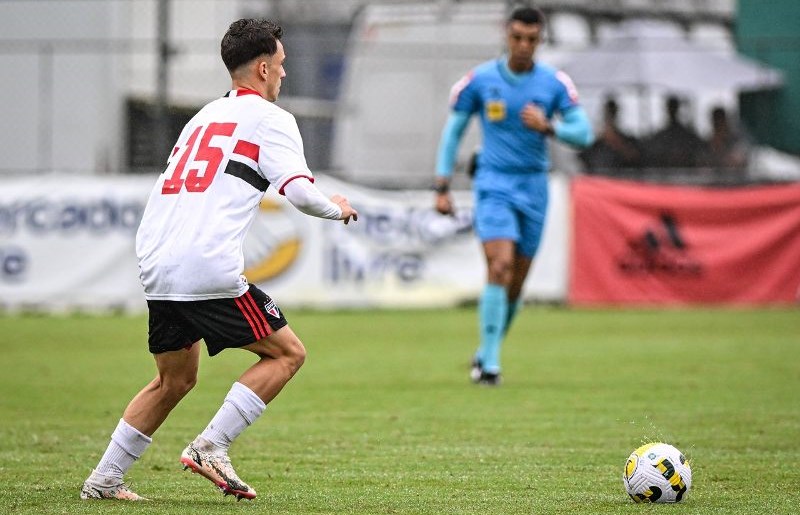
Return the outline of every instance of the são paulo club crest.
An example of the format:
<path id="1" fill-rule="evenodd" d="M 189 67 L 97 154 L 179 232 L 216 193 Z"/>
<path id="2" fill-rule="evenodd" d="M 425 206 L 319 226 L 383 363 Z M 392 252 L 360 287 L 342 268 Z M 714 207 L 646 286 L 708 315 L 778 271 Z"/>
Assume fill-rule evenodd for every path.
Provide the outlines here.
<path id="1" fill-rule="evenodd" d="M 273 301 L 270 299 L 264 306 L 266 312 L 270 315 L 275 318 L 279 318 L 280 314 L 279 310 Z"/>

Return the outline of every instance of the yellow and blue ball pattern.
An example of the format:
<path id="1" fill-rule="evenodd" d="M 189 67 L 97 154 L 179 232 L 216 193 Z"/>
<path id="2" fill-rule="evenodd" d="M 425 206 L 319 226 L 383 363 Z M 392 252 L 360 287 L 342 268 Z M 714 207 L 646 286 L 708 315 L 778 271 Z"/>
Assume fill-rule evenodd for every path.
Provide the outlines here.
<path id="1" fill-rule="evenodd" d="M 631 453 L 626 462 L 623 477 L 623 482 L 627 492 L 633 501 L 640 503 L 664 503 L 679 502 L 684 499 L 691 486 L 691 470 L 688 460 L 678 449 L 671 445 L 659 442 L 644 444 Z"/>

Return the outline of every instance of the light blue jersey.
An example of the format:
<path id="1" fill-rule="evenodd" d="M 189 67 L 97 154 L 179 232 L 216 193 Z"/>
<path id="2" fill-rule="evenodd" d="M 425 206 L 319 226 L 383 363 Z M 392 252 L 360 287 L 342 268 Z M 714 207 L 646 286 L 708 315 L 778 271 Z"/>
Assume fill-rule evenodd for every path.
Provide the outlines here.
<path id="1" fill-rule="evenodd" d="M 556 137 L 570 144 L 581 145 L 592 138 L 588 119 L 578 103 L 576 90 L 568 76 L 544 64 L 535 64 L 529 72 L 515 74 L 508 69 L 505 57 L 480 64 L 453 86 L 451 93 L 452 114 L 444 130 L 437 163 L 437 174 L 444 177 L 451 174 L 457 146 L 469 119 L 474 113 L 480 117 L 483 136 L 474 182 L 475 204 L 475 229 L 481 241 L 507 239 L 516 242 L 519 254 L 534 257 L 540 243 L 548 201 L 547 172 L 549 168 L 547 135 L 524 126 L 520 113 L 527 104 L 537 105 L 550 120 L 557 114 L 563 119 L 555 125 Z"/>
<path id="2" fill-rule="evenodd" d="M 451 94 L 451 106 L 454 111 L 469 114 L 476 114 L 480 116 L 483 139 L 482 149 L 478 162 L 478 167 L 506 173 L 546 172 L 549 168 L 546 135 L 523 126 L 520 114 L 526 104 L 533 103 L 545 112 L 549 119 L 556 114 L 563 114 L 578 105 L 577 93 L 571 81 L 567 75 L 545 64 L 536 63 L 531 71 L 523 74 L 510 73 L 504 57 L 483 63 L 475 68 L 453 87 Z"/>

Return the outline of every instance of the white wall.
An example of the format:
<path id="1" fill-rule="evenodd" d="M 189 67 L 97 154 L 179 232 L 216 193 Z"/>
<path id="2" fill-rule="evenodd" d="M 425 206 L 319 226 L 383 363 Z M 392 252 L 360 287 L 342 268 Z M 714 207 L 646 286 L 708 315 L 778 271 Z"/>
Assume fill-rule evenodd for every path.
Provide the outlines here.
<path id="1" fill-rule="evenodd" d="M 85 1 L 47 1 L 27 2 L 11 0 L 0 2 L 0 64 L 5 72 L 0 77 L 0 117 L 0 152 L 5 158 L 0 167 L 1 171 L 52 170 L 99 171 L 116 142 L 106 137 L 117 130 L 117 113 L 113 106 L 106 105 L 108 96 L 103 89 L 114 83 L 112 55 L 91 49 L 112 36 L 110 20 L 113 3 Z"/>
<path id="2" fill-rule="evenodd" d="M 345 65 L 344 82 L 341 89 L 340 106 L 335 122 L 333 155 L 334 169 L 352 181 L 401 187 L 423 187 L 432 181 L 435 156 L 441 130 L 448 113 L 448 100 L 451 86 L 477 64 L 498 55 L 502 48 L 503 4 L 487 2 L 487 5 L 455 5 L 445 9 L 436 4 L 368 7 L 354 25 Z M 459 162 L 465 162 L 478 141 L 476 127 L 471 127 L 461 147 Z"/>

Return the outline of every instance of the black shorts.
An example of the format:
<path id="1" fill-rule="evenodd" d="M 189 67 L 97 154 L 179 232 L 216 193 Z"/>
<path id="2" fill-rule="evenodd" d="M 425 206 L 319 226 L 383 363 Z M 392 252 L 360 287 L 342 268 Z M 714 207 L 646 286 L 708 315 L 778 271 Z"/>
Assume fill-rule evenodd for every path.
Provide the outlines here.
<path id="1" fill-rule="evenodd" d="M 280 310 L 271 298 L 251 283 L 247 292 L 240 297 L 197 301 L 182 301 L 148 300 L 149 316 L 149 331 L 148 340 L 150 352 L 154 354 L 177 350 L 184 348 L 201 339 L 205 341 L 209 356 L 217 354 L 226 348 L 237 348 L 256 342 L 288 324 Z"/>

